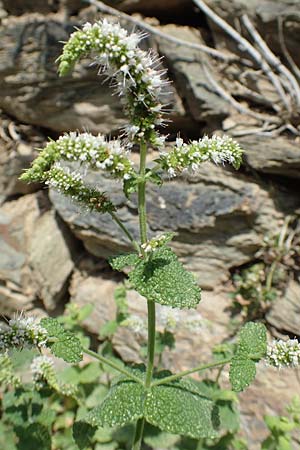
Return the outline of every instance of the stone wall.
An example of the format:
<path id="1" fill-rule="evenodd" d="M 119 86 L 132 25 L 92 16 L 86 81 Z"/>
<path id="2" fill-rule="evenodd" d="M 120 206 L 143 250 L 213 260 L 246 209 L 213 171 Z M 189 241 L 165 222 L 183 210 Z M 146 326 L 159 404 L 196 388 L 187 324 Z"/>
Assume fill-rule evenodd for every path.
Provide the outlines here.
<path id="1" fill-rule="evenodd" d="M 87 60 L 78 66 L 73 74 L 63 79 L 57 78 L 55 60 L 74 26 L 102 16 L 96 9 L 79 0 L 13 1 L 1 0 L 0 5 L 0 105 L 1 111 L 0 152 L 0 309 L 2 314 L 9 316 L 18 308 L 38 315 L 62 313 L 66 302 L 74 301 L 80 305 L 91 302 L 95 304 L 93 315 L 86 325 L 88 331 L 97 335 L 100 324 L 114 316 L 113 291 L 120 278 L 112 273 L 105 259 L 110 255 L 129 248 L 119 231 L 107 216 L 83 212 L 61 196 L 38 185 L 28 186 L 19 182 L 18 177 L 36 155 L 36 148 L 44 145 L 48 136 L 55 138 L 63 131 L 86 129 L 113 135 L 126 123 L 119 101 L 101 81 Z M 230 337 L 228 306 L 230 302 L 227 291 L 231 270 L 254 261 L 265 236 L 279 232 L 286 214 L 294 214 L 300 208 L 300 161 L 299 138 L 287 130 L 280 134 L 263 134 L 255 119 L 238 113 L 215 88 L 214 77 L 235 94 L 237 87 L 235 77 L 239 67 L 237 63 L 224 67 L 224 63 L 194 48 L 176 44 L 156 35 L 146 38 L 145 45 L 154 47 L 164 58 L 163 62 L 173 82 L 170 95 L 172 121 L 167 130 L 171 143 L 179 130 L 184 138 L 199 138 L 205 133 L 224 130 L 238 138 L 245 149 L 245 162 L 239 173 L 221 166 L 203 165 L 198 174 L 166 183 L 162 189 L 149 187 L 148 207 L 150 234 L 170 229 L 176 233 L 173 246 L 183 263 L 195 273 L 204 292 L 198 312 L 210 326 L 204 326 L 198 335 L 179 329 L 178 349 L 165 357 L 165 364 L 183 369 L 193 366 L 195 359 L 207 359 L 212 345 Z M 230 39 L 194 8 L 192 0 L 169 0 L 161 1 L 126 0 L 109 2 L 112 6 L 130 14 L 137 13 L 160 31 L 194 44 L 213 46 L 228 53 L 235 48 Z M 300 19 L 294 12 L 297 1 L 247 1 L 208 0 L 208 4 L 227 20 L 246 11 L 273 50 L 283 57 L 274 25 L 284 12 L 288 49 L 297 63 L 300 29 Z M 266 431 L 261 427 L 261 418 L 264 413 L 280 412 L 300 385 L 294 373 L 273 376 L 272 370 L 260 367 L 257 383 L 241 396 L 245 432 L 251 439 L 253 450 Z M 299 280 L 295 278 L 270 312 L 267 319 L 271 330 L 280 333 L 300 334 Z M 126 200 L 118 187 L 109 179 L 98 174 L 90 174 L 90 180 L 112 195 L 122 218 L 136 237 L 138 232 L 136 199 Z M 114 339 L 115 348 L 126 360 L 133 360 L 137 354 L 137 342 L 123 330 Z M 133 295 L 130 301 L 133 312 L 145 314 L 143 300 Z M 209 77 L 205 68 L 208 64 L 214 78 Z M 205 346 L 198 356 L 199 341 Z M 133 24 L 125 20 L 124 25 L 131 29 Z M 243 90 L 242 103 L 247 98 Z"/>

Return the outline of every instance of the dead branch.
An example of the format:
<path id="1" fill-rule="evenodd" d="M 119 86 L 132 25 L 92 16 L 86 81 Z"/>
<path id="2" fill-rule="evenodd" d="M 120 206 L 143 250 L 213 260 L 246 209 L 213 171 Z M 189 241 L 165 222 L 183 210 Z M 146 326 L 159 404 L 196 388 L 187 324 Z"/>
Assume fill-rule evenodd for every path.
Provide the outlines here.
<path id="1" fill-rule="evenodd" d="M 246 39 L 240 35 L 237 31 L 218 15 L 201 0 L 193 0 L 194 3 L 212 20 L 222 29 L 233 39 L 238 43 L 239 49 L 248 53 L 258 65 L 259 65 L 271 82 L 276 90 L 282 102 L 286 109 L 290 112 L 290 106 L 283 88 L 278 77 L 274 73 L 269 65 L 255 47 Z"/>
<path id="2" fill-rule="evenodd" d="M 260 50 L 262 55 L 268 63 L 272 66 L 281 74 L 287 79 L 290 85 L 290 93 L 294 96 L 298 109 L 300 106 L 300 88 L 298 82 L 294 76 L 281 62 L 274 54 L 268 46 L 254 27 L 249 18 L 248 15 L 244 14 L 241 19 L 244 25 L 249 33 Z"/>
<path id="3" fill-rule="evenodd" d="M 284 23 L 283 18 L 279 17 L 278 20 L 278 28 L 279 42 L 283 53 L 291 68 L 300 83 L 300 70 L 298 66 L 296 64 L 288 50 L 285 42 L 283 28 Z"/>
<path id="4" fill-rule="evenodd" d="M 215 78 L 212 73 L 209 69 L 207 64 L 202 64 L 203 70 L 209 82 L 215 90 L 221 97 L 232 105 L 234 109 L 235 109 L 240 113 L 250 116 L 261 122 L 273 123 L 279 125 L 282 120 L 274 116 L 271 116 L 259 113 L 256 113 L 250 109 L 242 105 L 231 96 L 231 94 L 224 89 Z"/>

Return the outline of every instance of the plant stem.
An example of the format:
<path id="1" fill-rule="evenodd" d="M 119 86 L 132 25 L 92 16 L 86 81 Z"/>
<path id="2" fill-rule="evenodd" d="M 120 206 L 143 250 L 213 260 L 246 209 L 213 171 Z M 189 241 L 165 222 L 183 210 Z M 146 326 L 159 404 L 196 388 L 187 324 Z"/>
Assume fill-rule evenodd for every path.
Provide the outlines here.
<path id="1" fill-rule="evenodd" d="M 148 314 L 148 347 L 147 362 L 147 366 L 145 382 L 145 386 L 146 388 L 150 387 L 152 379 L 153 369 L 154 365 L 155 345 L 156 326 L 155 305 L 154 301 L 147 300 Z"/>
<path id="2" fill-rule="evenodd" d="M 141 418 L 140 420 L 139 418 L 136 424 L 135 433 L 133 443 L 132 450 L 140 450 L 141 446 L 144 428 L 145 421 L 144 418 Z"/>
<path id="3" fill-rule="evenodd" d="M 87 349 L 83 349 L 84 353 L 93 357 L 98 360 L 102 363 L 113 368 L 119 372 L 125 375 L 129 378 L 139 383 L 142 383 L 142 380 L 137 377 L 136 376 L 125 369 L 118 364 L 106 358 L 91 350 Z"/>
<path id="4" fill-rule="evenodd" d="M 146 204 L 146 182 L 145 178 L 146 170 L 146 159 L 147 147 L 145 142 L 140 145 L 140 163 L 138 189 L 138 201 L 139 223 L 141 245 L 147 241 L 147 227 Z M 154 364 L 155 344 L 155 336 L 156 332 L 155 321 L 155 303 L 149 300 L 147 301 L 148 313 L 148 323 L 147 364 L 145 382 L 145 388 L 149 388 L 151 384 Z M 145 419 L 139 419 L 136 424 L 135 433 L 132 450 L 140 450 L 142 441 Z"/>
<path id="5" fill-rule="evenodd" d="M 128 238 L 131 242 L 139 254 L 140 250 L 140 249 L 139 245 L 127 228 L 119 218 L 114 212 L 110 212 L 110 214 L 112 218 L 117 224 Z"/>
<path id="6" fill-rule="evenodd" d="M 151 386 L 156 386 L 170 382 L 174 381 L 182 377 L 193 373 L 212 368 L 227 364 L 227 363 L 231 362 L 232 358 L 227 358 L 227 359 L 198 366 L 195 368 L 183 371 L 178 373 L 158 380 L 152 383 Z"/>
<path id="7" fill-rule="evenodd" d="M 138 201 L 139 223 L 140 231 L 141 245 L 147 241 L 147 229 L 146 206 L 145 190 L 146 184 L 145 178 L 146 164 L 146 156 L 147 148 L 145 143 L 140 144 L 140 168 L 139 172 L 140 178 L 138 185 Z"/>

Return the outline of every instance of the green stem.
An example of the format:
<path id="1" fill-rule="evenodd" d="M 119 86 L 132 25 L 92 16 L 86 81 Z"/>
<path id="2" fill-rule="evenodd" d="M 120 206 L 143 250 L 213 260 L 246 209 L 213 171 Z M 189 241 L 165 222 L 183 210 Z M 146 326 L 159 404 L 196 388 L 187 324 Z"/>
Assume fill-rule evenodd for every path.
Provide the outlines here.
<path id="1" fill-rule="evenodd" d="M 141 245 L 147 241 L 147 227 L 146 204 L 146 182 L 145 178 L 146 170 L 146 160 L 147 148 L 146 143 L 142 143 L 140 147 L 140 163 L 138 187 L 138 201 L 139 223 Z M 147 301 L 148 313 L 148 349 L 147 364 L 145 382 L 145 387 L 148 388 L 151 384 L 154 364 L 155 346 L 155 336 L 156 332 L 155 327 L 155 303 L 149 300 Z M 142 441 L 145 419 L 139 419 L 136 424 L 134 440 L 132 450 L 140 450 Z"/>
<path id="2" fill-rule="evenodd" d="M 142 380 L 137 377 L 133 374 L 128 371 L 118 364 L 106 358 L 91 350 L 87 349 L 83 349 L 84 353 L 93 357 L 98 360 L 102 363 L 112 368 L 125 375 L 129 378 L 139 383 L 142 383 Z"/>
<path id="3" fill-rule="evenodd" d="M 137 421 L 135 429 L 135 433 L 133 443 L 132 450 L 140 450 L 142 441 L 144 428 L 145 420 L 142 418 Z"/>
<path id="4" fill-rule="evenodd" d="M 205 365 L 201 365 L 195 368 L 183 371 L 178 373 L 158 380 L 152 383 L 151 386 L 156 386 L 170 382 L 174 381 L 182 377 L 193 373 L 212 368 L 227 364 L 227 363 L 231 362 L 232 358 L 228 358 L 223 360 L 206 364 Z"/>
<path id="5" fill-rule="evenodd" d="M 139 253 L 140 253 L 140 249 L 139 245 L 127 228 L 119 218 L 114 212 L 110 212 L 110 214 L 112 218 L 117 224 L 128 238 L 133 245 L 137 251 Z"/>
<path id="6" fill-rule="evenodd" d="M 155 308 L 155 304 L 153 301 L 147 300 L 148 314 L 148 348 L 147 363 L 147 367 L 145 381 L 145 386 L 146 388 L 150 387 L 152 379 L 154 365 L 155 347 L 156 323 Z"/>
<path id="7" fill-rule="evenodd" d="M 145 143 L 142 143 L 140 147 L 140 168 L 139 172 L 140 178 L 138 185 L 138 206 L 139 218 L 140 236 L 142 245 L 147 241 L 147 228 L 146 205 L 145 189 L 146 185 L 145 177 L 146 169 L 146 157 L 147 147 Z"/>

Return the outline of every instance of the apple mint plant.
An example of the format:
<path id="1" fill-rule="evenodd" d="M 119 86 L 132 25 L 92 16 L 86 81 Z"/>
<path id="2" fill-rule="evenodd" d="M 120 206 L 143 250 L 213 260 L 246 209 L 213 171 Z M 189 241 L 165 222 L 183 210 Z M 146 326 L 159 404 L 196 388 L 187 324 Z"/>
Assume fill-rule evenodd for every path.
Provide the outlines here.
<path id="1" fill-rule="evenodd" d="M 64 135 L 56 141 L 50 141 L 20 179 L 27 182 L 42 182 L 91 211 L 110 215 L 125 234 L 132 247 L 132 252 L 111 257 L 110 263 L 113 269 L 120 271 L 129 266 L 128 280 L 131 286 L 146 299 L 148 310 L 147 365 L 130 366 L 85 347 L 79 338 L 56 319 L 44 318 L 39 321 L 20 315 L 0 328 L 0 347 L 7 365 L 8 353 L 14 348 L 34 347 L 42 351 L 45 347 L 56 356 L 71 364 L 81 362 L 84 353 L 98 360 L 103 366 L 118 373 L 104 399 L 87 414 L 73 424 L 73 436 L 80 449 L 88 447 L 93 435 L 103 427 L 120 427 L 134 423 L 131 448 L 137 450 L 141 448 L 145 424 L 157 427 L 161 430 L 199 440 L 217 437 L 220 420 L 218 403 L 208 388 L 187 376 L 212 368 L 221 368 L 230 363 L 230 379 L 233 391 L 242 391 L 254 380 L 258 361 L 265 357 L 271 366 L 297 366 L 300 361 L 300 345 L 296 342 L 274 344 L 267 347 L 266 330 L 263 324 L 249 322 L 242 329 L 233 355 L 212 361 L 178 373 L 155 369 L 156 315 L 156 303 L 171 308 L 196 308 L 200 300 L 200 289 L 194 276 L 185 269 L 169 246 L 173 233 L 165 233 L 149 239 L 147 227 L 146 188 L 148 183 L 160 184 L 187 171 L 196 172 L 200 164 L 207 162 L 228 163 L 238 170 L 242 159 L 242 151 L 237 143 L 229 137 L 214 136 L 186 143 L 179 137 L 170 151 L 164 149 L 165 138 L 158 131 L 165 121 L 164 95 L 168 84 L 158 58 L 138 48 L 142 35 L 135 33 L 130 34 L 118 24 L 112 24 L 104 20 L 93 24 L 88 23 L 71 35 L 59 59 L 59 73 L 66 76 L 80 58 L 92 55 L 101 72 L 111 80 L 112 87 L 120 97 L 129 122 L 119 139 L 109 140 L 103 136 L 72 132 Z M 121 181 L 126 197 L 137 191 L 140 238 L 136 241 L 118 215 L 117 208 L 106 193 L 86 183 L 84 173 L 86 169 L 105 171 L 107 175 Z M 36 384 L 46 380 L 54 389 L 77 396 L 73 387 L 60 384 L 57 380 L 49 357 L 41 357 L 32 364 Z M 130 158 L 130 150 L 133 145 L 140 146 L 140 161 L 138 171 Z M 147 165 L 147 146 L 158 149 L 160 153 L 154 164 Z"/>

